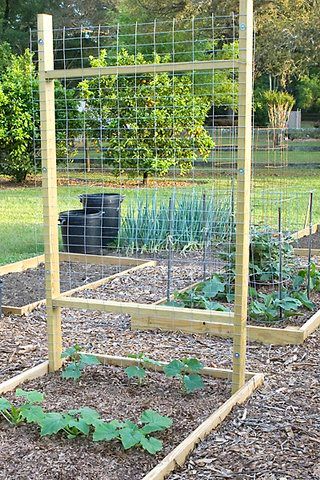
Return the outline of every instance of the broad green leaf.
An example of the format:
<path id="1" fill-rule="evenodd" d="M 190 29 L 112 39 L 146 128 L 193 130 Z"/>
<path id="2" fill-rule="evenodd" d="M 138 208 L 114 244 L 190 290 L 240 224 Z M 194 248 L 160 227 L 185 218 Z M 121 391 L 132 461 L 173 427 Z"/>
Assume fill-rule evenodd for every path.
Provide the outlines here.
<path id="1" fill-rule="evenodd" d="M 21 414 L 21 418 L 27 421 L 27 423 L 37 423 L 39 426 L 44 418 L 45 414 L 41 406 L 35 405 L 22 405 L 20 409 Z"/>
<path id="2" fill-rule="evenodd" d="M 101 420 L 97 420 L 94 425 L 95 429 L 93 433 L 93 441 L 109 441 L 118 437 L 118 430 L 117 426 L 113 425 L 112 422 L 107 423 Z"/>
<path id="3" fill-rule="evenodd" d="M 74 356 L 80 349 L 81 348 L 77 345 L 70 347 L 65 350 L 64 351 L 61 355 L 61 358 L 68 358 Z"/>
<path id="4" fill-rule="evenodd" d="M 198 359 L 194 358 L 183 358 L 182 361 L 187 367 L 189 371 L 193 372 L 197 372 L 203 369 L 204 366 L 203 365 Z"/>
<path id="5" fill-rule="evenodd" d="M 209 301 L 205 299 L 204 298 L 205 304 L 205 309 L 209 310 L 222 311 L 228 311 L 229 309 L 220 303 L 218 302 L 213 301 Z"/>
<path id="6" fill-rule="evenodd" d="M 67 379 L 71 379 L 75 380 L 80 378 L 81 376 L 81 369 L 79 365 L 75 363 L 70 363 L 72 364 L 68 364 L 62 372 L 61 375 L 62 378 Z"/>
<path id="7" fill-rule="evenodd" d="M 179 360 L 174 360 L 169 363 L 169 364 L 164 366 L 163 370 L 166 376 L 168 377 L 172 377 L 179 376 L 183 370 L 185 368 L 184 363 Z"/>
<path id="8" fill-rule="evenodd" d="M 98 358 L 93 355 L 87 354 L 82 354 L 80 356 L 81 367 L 92 365 L 97 365 L 101 364 L 101 363 Z"/>
<path id="9" fill-rule="evenodd" d="M 0 397 L 0 413 L 1 411 L 10 410 L 11 408 L 11 404 L 6 398 L 2 397 Z"/>
<path id="10" fill-rule="evenodd" d="M 142 427 L 142 431 L 147 434 L 153 432 L 165 430 L 171 426 L 173 422 L 171 418 L 164 416 L 153 410 L 150 409 L 143 412 L 140 417 L 140 422 L 146 424 Z"/>
<path id="11" fill-rule="evenodd" d="M 75 410 L 70 410 L 68 413 L 71 415 L 78 415 L 89 425 L 95 425 L 95 424 L 100 417 L 100 415 L 96 410 L 89 407 L 85 407 Z"/>
<path id="12" fill-rule="evenodd" d="M 185 305 L 186 304 L 182 301 L 176 300 L 171 300 L 173 301 L 169 301 L 165 303 L 166 306 L 177 307 L 184 307 Z"/>
<path id="13" fill-rule="evenodd" d="M 183 382 L 187 393 L 191 393 L 195 391 L 204 387 L 204 383 L 202 378 L 199 374 L 195 374 L 193 375 L 185 375 L 183 378 Z"/>
<path id="14" fill-rule="evenodd" d="M 64 429 L 68 424 L 70 420 L 70 416 L 61 414 L 62 413 L 51 412 L 53 413 L 46 413 L 41 421 L 41 430 L 40 432 L 41 436 L 50 435 L 55 434 Z"/>
<path id="15" fill-rule="evenodd" d="M 141 379 L 145 377 L 146 376 L 146 372 L 145 371 L 142 367 L 136 366 L 130 366 L 125 369 L 125 372 L 129 379 L 130 378 L 137 378 Z"/>
<path id="16" fill-rule="evenodd" d="M 44 394 L 40 392 L 35 390 L 29 391 L 25 391 L 19 388 L 18 388 L 15 393 L 16 397 L 22 397 L 26 399 L 29 403 L 42 403 L 44 399 Z"/>
<path id="17" fill-rule="evenodd" d="M 119 433 L 121 442 L 125 450 L 129 449 L 136 445 L 141 442 L 140 441 L 143 435 L 135 434 L 138 432 L 136 432 L 132 429 L 128 427 L 121 429 Z"/>
<path id="18" fill-rule="evenodd" d="M 69 421 L 68 426 L 70 427 L 74 427 L 78 429 L 79 431 L 85 435 L 88 435 L 90 430 L 90 428 L 88 424 L 82 419 L 75 419 L 73 418 Z"/>
<path id="19" fill-rule="evenodd" d="M 295 298 L 296 298 L 301 302 L 303 306 L 310 310 L 312 310 L 315 308 L 315 304 L 309 299 L 308 298 L 306 292 L 294 292 L 293 294 Z"/>
<path id="20" fill-rule="evenodd" d="M 163 442 L 160 440 L 154 437 L 145 437 L 143 436 L 140 441 L 142 448 L 147 451 L 151 454 L 155 454 L 161 450 L 162 450 L 163 446 Z"/>
<path id="21" fill-rule="evenodd" d="M 212 279 L 207 282 L 206 283 L 202 290 L 204 294 L 207 298 L 213 298 L 220 292 L 224 292 L 225 288 L 225 284 L 222 282 L 220 280 L 216 275 Z"/>

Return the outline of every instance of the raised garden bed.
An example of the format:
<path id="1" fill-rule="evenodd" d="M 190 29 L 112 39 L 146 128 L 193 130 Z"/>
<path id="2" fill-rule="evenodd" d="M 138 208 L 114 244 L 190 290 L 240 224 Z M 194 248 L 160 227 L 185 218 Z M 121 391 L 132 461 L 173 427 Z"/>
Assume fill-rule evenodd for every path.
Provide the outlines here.
<path id="1" fill-rule="evenodd" d="M 132 258 L 64 253 L 60 253 L 60 277 L 61 291 L 66 295 L 70 295 L 83 289 L 89 288 L 94 289 L 129 271 L 131 272 L 155 264 L 155 262 Z M 45 296 L 45 278 L 44 255 L 32 258 L 6 265 L 0 267 L 0 275 L 4 281 L 3 292 L 3 304 L 2 309 L 5 314 L 25 315 L 46 302 L 44 298 Z"/>
<path id="2" fill-rule="evenodd" d="M 154 456 L 148 454 L 139 448 L 125 451 L 118 444 L 105 442 L 95 443 L 88 438 L 78 438 L 71 440 L 59 434 L 51 437 L 40 437 L 36 427 L 28 425 L 12 428 L 1 422 L 0 427 L 1 456 L 5 459 L 7 477 L 15 475 L 18 467 L 19 474 L 29 478 L 36 473 L 37 478 L 50 480 L 56 477 L 52 466 L 59 466 L 59 474 L 75 477 L 80 468 L 82 477 L 91 478 L 101 478 L 101 469 L 104 469 L 103 478 L 157 480 L 162 479 L 183 462 L 199 441 L 206 437 L 225 418 L 235 405 L 244 402 L 263 381 L 263 375 L 247 373 L 247 380 L 244 386 L 230 397 L 230 379 L 232 371 L 228 370 L 209 368 L 203 369 L 205 388 L 192 395 L 183 394 L 176 380 L 166 378 L 161 371 L 165 363 L 153 368 L 144 386 L 129 384 L 122 367 L 138 364 L 136 359 L 98 355 L 96 356 L 105 366 L 91 367 L 82 375 L 81 384 L 61 379 L 58 371 L 48 375 L 48 362 L 43 363 L 7 381 L 0 384 L 0 395 L 11 391 L 23 382 L 29 381 L 23 388 L 28 390 L 37 389 L 46 394 L 44 408 L 48 411 L 64 411 L 85 406 L 96 408 L 105 419 L 117 418 L 121 420 L 128 419 L 135 421 L 145 409 L 153 409 L 173 419 L 172 428 L 159 436 L 163 441 L 163 450 Z M 12 396 L 7 393 L 6 398 L 13 400 Z M 19 464 L 14 460 L 19 456 Z M 12 448 L 16 453 L 12 457 Z"/>

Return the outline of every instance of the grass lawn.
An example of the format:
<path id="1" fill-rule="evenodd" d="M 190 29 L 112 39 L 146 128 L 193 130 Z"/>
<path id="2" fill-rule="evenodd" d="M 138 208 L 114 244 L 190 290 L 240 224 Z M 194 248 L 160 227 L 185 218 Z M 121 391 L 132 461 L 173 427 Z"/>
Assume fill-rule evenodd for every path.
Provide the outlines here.
<path id="1" fill-rule="evenodd" d="M 318 199 L 320 195 L 320 168 L 305 168 L 308 164 L 312 166 L 320 162 L 320 152 L 295 152 L 289 152 L 289 164 L 296 165 L 288 168 L 272 168 L 258 166 L 263 161 L 264 152 L 256 152 L 254 172 L 254 191 L 256 195 L 253 201 L 253 221 L 257 224 L 276 224 L 277 214 L 277 201 L 278 195 L 273 195 L 272 192 L 280 192 L 291 198 L 283 207 L 284 228 L 293 229 L 302 227 L 306 213 L 308 201 L 308 194 L 311 190 L 315 191 L 313 216 L 315 222 L 320 222 L 320 204 Z M 42 232 L 42 203 L 40 187 L 25 187 L 0 188 L 0 264 L 8 263 L 39 254 L 43 252 Z M 91 185 L 79 183 L 71 186 L 58 186 L 59 211 L 81 208 L 78 197 L 82 192 L 95 193 L 101 191 L 102 187 L 95 184 L 100 175 L 93 173 L 86 176 Z M 210 166 L 202 171 L 201 178 L 198 182 L 191 178 L 190 185 L 186 184 L 186 179 L 182 179 L 181 191 L 186 192 L 195 188 L 199 190 L 224 189 L 230 185 L 230 176 L 224 175 L 222 171 L 219 177 L 211 178 L 210 173 Z M 126 196 L 123 206 L 123 214 L 129 204 L 136 201 L 138 195 L 143 195 L 153 192 L 153 188 L 145 189 L 125 188 L 120 191 Z M 157 191 L 159 195 L 169 197 L 172 187 L 163 187 Z M 119 188 L 109 188 L 113 177 L 109 177 L 107 191 L 119 192 Z M 80 173 L 73 173 L 73 177 L 81 177 Z M 302 167 L 297 167 L 297 162 Z M 102 181 L 106 182 L 106 176 Z"/>

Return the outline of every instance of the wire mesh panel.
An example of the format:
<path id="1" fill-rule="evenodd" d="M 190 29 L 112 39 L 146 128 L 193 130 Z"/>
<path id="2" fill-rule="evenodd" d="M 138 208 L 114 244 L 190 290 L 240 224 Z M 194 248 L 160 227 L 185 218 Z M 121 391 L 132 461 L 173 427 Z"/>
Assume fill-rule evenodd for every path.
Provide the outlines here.
<path id="1" fill-rule="evenodd" d="M 234 317 L 234 362 L 242 368 L 234 376 L 235 390 L 244 381 L 247 250 L 249 227 L 251 86 L 247 69 L 250 64 L 252 26 L 246 24 L 245 9 L 242 19 L 234 15 L 218 18 L 194 18 L 190 20 L 58 30 L 50 31 L 47 16 L 41 17 L 38 35 L 32 36 L 31 49 L 40 68 L 40 108 L 42 124 L 42 145 L 37 138 L 36 154 L 42 153 L 45 194 L 44 217 L 46 236 L 47 302 L 53 305 L 50 337 L 55 344 L 60 339 L 58 314 L 60 306 L 95 308 L 130 314 L 132 328 L 151 326 L 167 329 L 180 329 L 183 321 L 216 317 L 232 323 Z M 93 263 L 99 281 L 71 297 L 58 297 L 60 292 L 72 289 L 72 278 L 81 275 L 90 278 Z M 57 245 L 57 219 L 59 219 L 60 246 L 69 276 L 59 278 L 59 261 Z"/>

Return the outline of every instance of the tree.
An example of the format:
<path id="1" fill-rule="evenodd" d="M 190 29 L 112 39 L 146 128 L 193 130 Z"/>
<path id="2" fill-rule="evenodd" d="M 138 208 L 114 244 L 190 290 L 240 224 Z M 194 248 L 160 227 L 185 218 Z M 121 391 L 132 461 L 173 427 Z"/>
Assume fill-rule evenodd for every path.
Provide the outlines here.
<path id="1" fill-rule="evenodd" d="M 270 127 L 274 129 L 274 147 L 277 147 L 281 143 L 283 134 L 283 130 L 287 127 L 289 116 L 295 102 L 294 97 L 287 92 L 275 91 L 264 91 L 264 97 L 267 104 L 268 111 L 269 123 Z"/>
<path id="2" fill-rule="evenodd" d="M 58 2 L 54 0 L 0 0 L 0 42 L 6 41 L 10 43 L 15 52 L 23 52 L 29 45 L 29 29 L 36 29 L 37 17 L 37 13 L 47 13 L 53 15 L 55 28 L 72 27 L 88 26 L 102 24 L 109 24 L 114 21 L 117 10 L 117 0 L 76 0 L 70 1 L 66 0 Z"/>
<path id="3" fill-rule="evenodd" d="M 79 84 L 81 95 L 86 103 L 85 113 L 87 125 L 102 156 L 115 167 L 118 172 L 124 171 L 129 174 L 142 176 L 145 184 L 150 174 L 165 175 L 171 167 L 179 168 L 181 175 L 192 169 L 193 161 L 200 157 L 207 159 L 215 143 L 204 127 L 205 118 L 210 105 L 209 98 L 197 97 L 193 91 L 192 79 L 190 75 L 174 76 L 167 73 L 158 74 L 132 75 L 107 76 L 84 81 Z M 117 57 L 118 65 L 139 64 L 147 63 L 142 54 L 130 55 L 126 50 L 122 50 Z M 102 51 L 99 58 L 91 58 L 91 66 L 107 66 L 108 62 L 106 51 Z M 167 57 L 155 56 L 154 62 L 168 61 Z"/>
<path id="4" fill-rule="evenodd" d="M 318 111 L 320 111 L 320 75 L 315 74 L 310 76 L 304 75 L 296 85 L 296 91 L 297 107 L 303 109 L 308 109 Z"/>
<path id="5" fill-rule="evenodd" d="M 11 55 L 11 60 L 1 73 L 0 90 L 0 173 L 14 177 L 17 182 L 22 182 L 26 177 L 28 173 L 34 172 L 38 166 L 37 161 L 39 157 L 40 137 L 40 127 L 38 93 L 38 81 L 31 54 L 28 50 L 22 55 Z M 72 141 L 79 133 L 81 122 L 81 114 L 79 110 L 79 102 L 73 89 L 66 89 L 57 81 L 55 87 L 56 102 L 57 132 L 57 154 L 58 160 L 63 161 L 72 150 Z"/>

